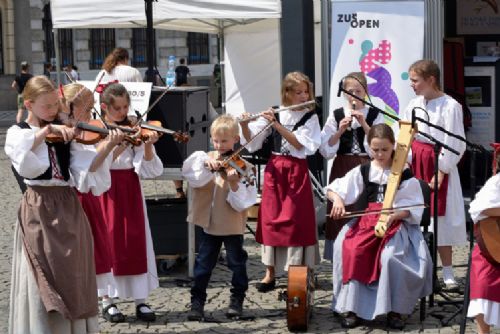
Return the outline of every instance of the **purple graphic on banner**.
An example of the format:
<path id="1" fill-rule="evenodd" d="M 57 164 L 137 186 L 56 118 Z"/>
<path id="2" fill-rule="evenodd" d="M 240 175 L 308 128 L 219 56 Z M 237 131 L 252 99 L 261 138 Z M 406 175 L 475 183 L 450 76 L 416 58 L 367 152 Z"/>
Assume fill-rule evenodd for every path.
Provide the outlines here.
<path id="1" fill-rule="evenodd" d="M 389 108 L 397 114 L 399 114 L 399 101 L 395 91 L 391 88 L 392 82 L 392 78 L 390 73 L 383 65 L 389 64 L 392 59 L 391 44 L 388 40 L 382 40 L 379 44 L 377 48 L 373 48 L 373 42 L 369 40 L 364 40 L 361 45 L 361 54 L 359 62 L 360 68 L 367 76 L 377 81 L 368 85 L 368 91 L 370 95 L 382 99 L 386 105 L 386 109 Z"/>

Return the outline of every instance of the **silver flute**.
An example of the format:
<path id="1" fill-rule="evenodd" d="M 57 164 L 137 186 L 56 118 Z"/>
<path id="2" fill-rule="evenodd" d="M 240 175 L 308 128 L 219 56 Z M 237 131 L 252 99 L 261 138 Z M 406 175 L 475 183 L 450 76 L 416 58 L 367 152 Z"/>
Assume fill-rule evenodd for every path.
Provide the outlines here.
<path id="1" fill-rule="evenodd" d="M 311 106 L 316 104 L 316 100 L 312 100 L 298 104 L 288 106 L 280 108 L 274 109 L 273 108 L 273 113 L 279 113 L 279 112 L 288 110 L 293 109 L 305 109 Z M 248 117 L 241 117 L 237 118 L 238 122 L 247 121 L 252 121 L 262 116 L 264 112 L 260 112 L 260 113 L 255 114 Z"/>

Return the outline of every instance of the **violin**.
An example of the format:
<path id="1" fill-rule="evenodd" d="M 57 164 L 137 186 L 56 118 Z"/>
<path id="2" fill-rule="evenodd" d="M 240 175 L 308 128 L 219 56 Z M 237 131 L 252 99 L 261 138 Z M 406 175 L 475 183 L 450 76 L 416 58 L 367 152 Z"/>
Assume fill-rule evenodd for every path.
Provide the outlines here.
<path id="1" fill-rule="evenodd" d="M 106 123 L 107 127 L 113 129 L 119 129 L 126 133 L 130 134 L 131 136 L 136 138 L 135 146 L 140 145 L 141 142 L 149 138 L 153 132 L 157 132 L 161 135 L 166 134 L 172 135 L 174 140 L 181 143 L 185 143 L 189 141 L 190 137 L 187 133 L 172 130 L 162 127 L 161 121 L 152 121 L 142 122 L 139 124 L 140 130 L 139 132 L 133 128 L 130 122 L 127 121 L 120 124 L 112 124 Z"/>
<path id="2" fill-rule="evenodd" d="M 88 123 L 84 122 L 78 122 L 73 126 L 79 130 L 73 139 L 77 142 L 87 145 L 93 145 L 97 143 L 108 135 L 110 131 L 110 129 L 105 128 L 104 124 L 98 120 L 90 120 Z M 45 141 L 49 143 L 57 143 L 64 142 L 64 138 L 60 135 L 51 133 L 46 136 Z M 133 144 L 135 140 L 129 136 L 125 136 L 125 140 Z"/>
<path id="3" fill-rule="evenodd" d="M 245 161 L 241 158 L 239 154 L 229 154 L 231 155 L 226 154 L 219 157 L 222 159 L 220 167 L 217 171 L 220 172 L 227 173 L 232 170 L 235 170 L 242 179 L 243 177 L 243 182 L 247 185 L 255 185 L 255 174 L 253 170 L 248 170 L 248 167 Z"/>

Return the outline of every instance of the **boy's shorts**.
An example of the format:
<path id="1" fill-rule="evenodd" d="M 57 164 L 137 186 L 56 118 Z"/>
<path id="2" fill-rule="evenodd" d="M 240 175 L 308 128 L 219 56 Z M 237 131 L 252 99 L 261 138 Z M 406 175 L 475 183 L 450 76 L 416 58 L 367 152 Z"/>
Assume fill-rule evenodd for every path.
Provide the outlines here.
<path id="1" fill-rule="evenodd" d="M 18 109 L 24 109 L 24 102 L 22 94 L 18 94 L 17 99 L 17 103 Z"/>

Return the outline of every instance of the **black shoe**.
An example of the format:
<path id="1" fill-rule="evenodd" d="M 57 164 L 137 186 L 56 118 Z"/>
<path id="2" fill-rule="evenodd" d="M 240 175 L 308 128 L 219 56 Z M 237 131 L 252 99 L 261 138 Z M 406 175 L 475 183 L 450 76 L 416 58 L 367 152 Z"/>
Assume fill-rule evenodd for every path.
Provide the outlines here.
<path id="1" fill-rule="evenodd" d="M 241 317 L 243 310 L 243 301 L 242 299 L 231 296 L 229 306 L 226 315 L 229 318 Z"/>
<path id="2" fill-rule="evenodd" d="M 191 309 L 188 314 L 187 317 L 189 321 L 201 321 L 204 317 L 204 304 L 197 300 L 195 300 L 191 302 Z"/>
<path id="3" fill-rule="evenodd" d="M 124 322 L 125 320 L 125 316 L 120 312 L 115 304 L 111 304 L 102 309 L 102 315 L 104 319 L 112 323 L 117 323 Z M 114 308 L 119 311 L 117 312 L 119 313 L 111 314 L 107 311 L 112 308 Z"/>
<path id="4" fill-rule="evenodd" d="M 259 282 L 256 284 L 256 288 L 258 291 L 263 293 L 274 290 L 276 287 L 276 281 L 274 278 L 272 281 L 267 283 L 265 282 Z"/>
<path id="5" fill-rule="evenodd" d="M 387 323 L 389 327 L 393 329 L 397 329 L 401 330 L 404 329 L 405 325 L 405 323 L 401 316 L 401 314 L 394 312 L 389 312 L 387 316 Z"/>
<path id="6" fill-rule="evenodd" d="M 136 315 L 137 319 L 138 319 L 145 322 L 153 322 L 156 320 L 156 316 L 154 312 L 143 312 L 139 309 L 141 309 L 141 307 L 146 307 L 151 310 L 151 308 L 146 304 L 142 303 L 136 306 Z"/>
<path id="7" fill-rule="evenodd" d="M 359 324 L 359 319 L 354 312 L 347 312 L 345 313 L 340 314 L 341 320 L 341 326 L 344 328 L 354 328 L 358 326 Z"/>

